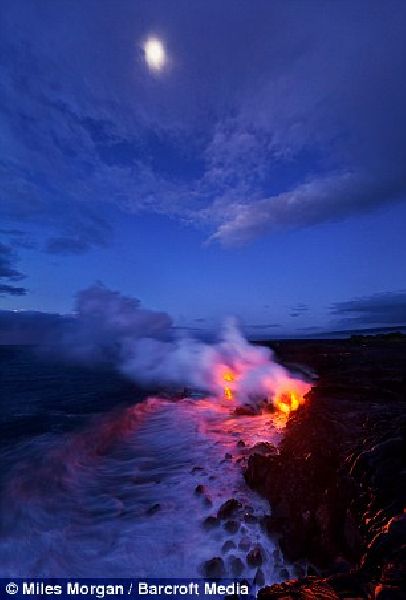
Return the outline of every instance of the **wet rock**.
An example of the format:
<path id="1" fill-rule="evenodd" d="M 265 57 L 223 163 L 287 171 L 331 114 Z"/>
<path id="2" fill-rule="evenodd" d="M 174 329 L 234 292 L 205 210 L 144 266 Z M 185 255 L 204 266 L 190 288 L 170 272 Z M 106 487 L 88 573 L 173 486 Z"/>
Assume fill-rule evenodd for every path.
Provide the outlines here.
<path id="1" fill-rule="evenodd" d="M 375 588 L 374 595 L 374 600 L 404 600 L 405 597 L 403 592 L 397 588 L 390 586 L 380 584 Z"/>
<path id="2" fill-rule="evenodd" d="M 295 363 L 306 363 L 318 372 L 319 377 L 304 406 L 290 417 L 278 452 L 269 454 L 265 451 L 250 452 L 245 478 L 248 484 L 269 499 L 273 511 L 265 529 L 278 533 L 283 554 L 290 560 L 303 560 L 315 565 L 303 580 L 266 588 L 268 598 L 362 598 L 406 596 L 400 574 L 405 570 L 402 548 L 406 534 L 398 522 L 405 504 L 406 472 L 403 459 L 406 444 L 404 403 L 406 388 L 406 336 L 396 336 L 393 340 L 388 336 L 360 337 L 352 340 L 280 343 L 277 352 L 285 352 L 284 361 Z"/>
<path id="3" fill-rule="evenodd" d="M 272 586 L 267 586 L 259 591 L 257 596 L 258 600 L 339 600 L 340 598 L 327 582 L 315 582 L 301 583 L 287 582 L 280 584 L 276 584 Z M 353 597 L 351 600 L 364 600 L 361 598 Z"/>
<path id="4" fill-rule="evenodd" d="M 242 448 L 244 448 L 246 445 L 244 441 L 243 440 L 239 440 L 237 443 L 237 447 Z"/>
<path id="5" fill-rule="evenodd" d="M 255 524 L 258 522 L 258 518 L 250 513 L 245 513 L 244 516 L 244 521 L 249 524 Z"/>
<path id="6" fill-rule="evenodd" d="M 192 474 L 196 474 L 196 473 L 204 471 L 204 468 L 200 466 L 196 466 L 192 468 L 191 472 Z"/>
<path id="7" fill-rule="evenodd" d="M 295 570 L 296 578 L 302 578 L 306 576 L 306 566 L 301 564 L 296 564 L 295 566 Z"/>
<path id="8" fill-rule="evenodd" d="M 238 545 L 239 549 L 243 550 L 244 551 L 248 551 L 251 545 L 251 541 L 248 537 L 244 536 L 245 537 L 242 537 Z"/>
<path id="9" fill-rule="evenodd" d="M 317 577 L 315 576 L 320 576 L 320 572 L 314 565 L 310 564 L 307 565 L 306 574 L 308 576 L 312 576 Z"/>
<path id="10" fill-rule="evenodd" d="M 237 407 L 234 412 L 235 415 L 248 416 L 252 416 L 258 414 L 258 409 L 250 405 L 246 404 L 245 405 Z"/>
<path id="11" fill-rule="evenodd" d="M 223 553 L 227 553 L 228 551 L 236 548 L 236 544 L 231 540 L 226 540 L 222 546 L 221 550 L 222 550 Z"/>
<path id="12" fill-rule="evenodd" d="M 231 516 L 238 510 L 242 507 L 242 505 L 238 500 L 234 499 L 229 499 L 221 505 L 218 511 L 217 516 L 219 519 L 225 519 Z"/>
<path id="13" fill-rule="evenodd" d="M 241 575 L 244 569 L 244 564 L 240 558 L 233 555 L 229 557 L 229 561 L 230 569 L 233 575 L 237 577 Z"/>
<path id="14" fill-rule="evenodd" d="M 275 455 L 279 454 L 278 453 L 278 449 L 272 444 L 267 442 L 259 442 L 254 446 L 250 449 L 250 453 L 254 453 L 266 456 Z"/>
<path id="15" fill-rule="evenodd" d="M 331 569 L 333 573 L 348 573 L 351 569 L 351 563 L 343 557 L 341 556 L 340 556 L 335 559 Z"/>
<path id="16" fill-rule="evenodd" d="M 225 576 L 225 567 L 223 559 L 220 557 L 213 557 L 213 558 L 204 562 L 202 568 L 204 576 L 208 578 L 219 578 Z"/>
<path id="17" fill-rule="evenodd" d="M 273 552 L 273 559 L 275 563 L 277 563 L 281 561 L 282 557 L 280 550 L 278 547 L 276 547 Z"/>
<path id="18" fill-rule="evenodd" d="M 262 565 L 263 559 L 262 549 L 260 545 L 256 545 L 255 547 L 251 549 L 247 555 L 246 560 L 247 560 L 247 564 L 251 566 L 258 566 Z"/>
<path id="19" fill-rule="evenodd" d="M 220 521 L 214 516 L 208 516 L 203 522 L 203 527 L 206 529 L 210 529 L 215 527 L 219 525 L 220 523 Z"/>
<path id="20" fill-rule="evenodd" d="M 261 529 L 265 532 L 269 534 L 273 533 L 277 528 L 275 525 L 275 519 L 273 516 L 269 515 L 265 515 L 259 518 L 259 522 Z"/>
<path id="21" fill-rule="evenodd" d="M 232 534 L 237 533 L 237 530 L 238 532 L 240 526 L 238 522 L 234 520 L 229 520 L 225 522 L 224 527 L 228 532 Z"/>
<path id="22" fill-rule="evenodd" d="M 258 568 L 256 572 L 256 574 L 253 580 L 253 584 L 258 586 L 262 585 L 260 586 L 264 585 L 265 581 L 265 577 L 263 572 L 262 569 Z"/>
<path id="23" fill-rule="evenodd" d="M 195 488 L 195 494 L 197 495 L 201 495 L 205 493 L 206 489 L 204 485 L 202 484 L 198 484 Z"/>
<path id="24" fill-rule="evenodd" d="M 151 516 L 152 515 L 153 515 L 159 511 L 160 511 L 161 507 L 162 506 L 158 503 L 156 503 L 149 508 L 147 509 L 146 514 Z"/>
<path id="25" fill-rule="evenodd" d="M 378 532 L 372 540 L 367 550 L 362 558 L 361 563 L 362 568 L 371 568 L 376 564 L 380 565 L 385 563 L 386 558 L 390 564 L 397 554 L 401 554 L 401 548 L 405 548 L 406 532 L 406 513 L 401 514 L 389 520 Z M 406 573 L 406 557 L 404 567 Z"/>

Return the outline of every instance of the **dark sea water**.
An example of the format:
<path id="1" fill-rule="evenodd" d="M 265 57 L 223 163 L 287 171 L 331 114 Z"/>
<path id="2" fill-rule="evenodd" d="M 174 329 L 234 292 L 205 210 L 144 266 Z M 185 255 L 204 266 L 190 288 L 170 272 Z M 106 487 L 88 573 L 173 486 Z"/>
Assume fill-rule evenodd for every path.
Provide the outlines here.
<path id="1" fill-rule="evenodd" d="M 106 367 L 86 367 L 66 363 L 59 360 L 52 360 L 52 354 L 41 354 L 31 347 L 15 346 L 0 346 L 0 444 L 14 444 L 18 440 L 49 432 L 61 432 L 83 425 L 92 415 L 99 414 L 111 409 L 132 404 L 143 399 L 145 393 L 136 387 L 134 383 L 120 376 L 114 369 Z"/>
<path id="2" fill-rule="evenodd" d="M 240 466 L 246 461 L 247 447 L 262 441 L 279 442 L 281 427 L 270 415 L 235 416 L 228 406 L 213 398 L 184 398 L 176 401 L 160 397 L 150 397 L 109 368 L 87 368 L 65 364 L 37 354 L 30 348 L 0 347 L 0 516 L 0 577 L 93 577 L 108 576 L 193 577 L 201 574 L 203 561 L 221 555 L 228 576 L 233 576 L 236 559 L 241 559 L 242 576 L 253 578 L 258 568 L 247 564 L 246 557 L 250 548 L 260 543 L 263 556 L 262 570 L 268 584 L 286 578 L 286 571 L 293 573 L 291 566 L 285 563 L 276 542 L 265 535 L 259 519 L 270 511 L 267 503 L 246 487 Z M 233 527 L 225 527 L 223 522 L 212 528 L 206 528 L 203 522 L 231 497 L 238 498 L 243 508 Z M 234 547 L 225 551 L 223 545 L 227 540 Z M 197 484 L 203 485 L 203 493 L 196 494 Z"/>

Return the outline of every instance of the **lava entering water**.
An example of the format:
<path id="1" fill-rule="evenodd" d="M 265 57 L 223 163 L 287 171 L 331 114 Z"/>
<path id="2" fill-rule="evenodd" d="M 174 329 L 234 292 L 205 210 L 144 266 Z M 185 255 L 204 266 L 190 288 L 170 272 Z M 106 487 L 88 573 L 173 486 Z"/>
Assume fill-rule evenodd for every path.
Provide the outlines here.
<path id="1" fill-rule="evenodd" d="M 13 465 L 4 478 L 0 534 L 0 575 L 4 577 L 97 577 L 101 575 L 114 577 L 165 577 L 174 572 L 179 577 L 201 576 L 214 557 L 220 562 L 225 576 L 239 575 L 252 581 L 260 576 L 268 584 L 294 575 L 294 567 L 284 560 L 276 540 L 268 535 L 263 526 L 269 513 L 269 504 L 247 487 L 243 474 L 251 453 L 257 450 L 275 452 L 290 413 L 301 405 L 311 386 L 276 362 L 270 349 L 253 347 L 234 330 L 215 348 L 193 343 L 193 351 L 168 356 L 161 361 L 154 357 L 153 364 L 164 368 L 157 380 L 180 386 L 188 385 L 197 392 L 189 397 L 148 398 L 128 409 L 108 412 L 92 419 L 88 426 L 61 432 L 51 431 L 16 444 L 9 459 Z M 221 516 L 231 499 L 237 507 L 231 518 Z M 251 553 L 260 556 L 261 566 L 252 564 Z M 135 374 L 134 363 L 128 364 L 128 372 Z"/>
<path id="2" fill-rule="evenodd" d="M 224 388 L 224 395 L 227 400 L 233 400 L 233 393 L 231 388 L 228 384 L 229 382 L 233 382 L 235 378 L 233 373 L 231 372 L 226 372 L 223 377 L 223 378 L 226 383 L 225 387 Z"/>
<path id="3" fill-rule="evenodd" d="M 305 396 L 311 388 L 310 384 L 289 374 L 284 368 L 277 365 L 277 372 L 270 374 L 262 369 L 253 369 L 249 366 L 240 364 L 234 370 L 223 365 L 217 366 L 215 378 L 221 391 L 218 395 L 219 399 L 223 398 L 229 402 L 233 402 L 237 405 L 246 404 L 270 407 L 287 417 L 305 403 Z"/>
<path id="4" fill-rule="evenodd" d="M 277 394 L 274 400 L 274 406 L 279 410 L 284 413 L 288 415 L 293 411 L 296 411 L 299 407 L 305 401 L 303 396 L 293 391 L 284 391 Z"/>

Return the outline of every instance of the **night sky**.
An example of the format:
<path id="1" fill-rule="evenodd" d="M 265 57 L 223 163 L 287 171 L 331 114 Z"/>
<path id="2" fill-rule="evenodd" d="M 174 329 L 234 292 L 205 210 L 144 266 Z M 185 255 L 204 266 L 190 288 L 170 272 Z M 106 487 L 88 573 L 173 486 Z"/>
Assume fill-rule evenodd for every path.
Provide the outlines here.
<path id="1" fill-rule="evenodd" d="M 100 280 L 108 288 L 139 299 L 143 306 L 170 314 L 176 327 L 200 331 L 211 330 L 227 315 L 236 315 L 250 335 L 306 334 L 330 330 L 406 324 L 406 4 L 403 0 L 371 1 L 169 0 L 4 1 L 0 23 L 0 196 L 0 309 L 5 323 L 13 310 L 71 313 L 76 293 Z M 160 65 L 148 65 L 145 43 L 153 38 L 161 42 L 165 54 Z"/>

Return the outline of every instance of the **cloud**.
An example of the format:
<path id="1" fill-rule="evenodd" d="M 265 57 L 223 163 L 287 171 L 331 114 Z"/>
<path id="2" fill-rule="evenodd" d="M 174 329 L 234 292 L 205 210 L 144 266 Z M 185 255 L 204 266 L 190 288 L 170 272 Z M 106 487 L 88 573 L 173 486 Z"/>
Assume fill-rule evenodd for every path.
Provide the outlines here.
<path id="1" fill-rule="evenodd" d="M 245 326 L 247 329 L 256 330 L 260 330 L 272 328 L 280 327 L 280 324 L 276 323 L 273 323 L 269 324 L 253 324 L 249 325 L 249 324 Z"/>
<path id="2" fill-rule="evenodd" d="M 36 247 L 29 234 L 25 231 L 17 229 L 1 229 L 0 234 L 8 238 L 9 244 L 12 248 L 30 249 L 34 249 Z"/>
<path id="3" fill-rule="evenodd" d="M 0 284 L 0 296 L 2 295 L 21 296 L 26 295 L 27 291 L 26 288 L 14 286 L 6 284 Z"/>
<path id="4" fill-rule="evenodd" d="M 99 282 L 79 292 L 76 297 L 74 312 L 75 317 L 70 327 L 65 329 L 60 345 L 66 354 L 74 358 L 90 360 L 99 360 L 105 357 L 117 360 L 131 340 L 143 338 L 166 339 L 171 336 L 172 321 L 168 314 L 143 308 L 139 300 L 131 297 L 127 297 L 116 291 L 109 289 Z"/>
<path id="5" fill-rule="evenodd" d="M 46 252 L 50 254 L 60 254 L 64 255 L 69 254 L 82 254 L 89 250 L 91 246 L 87 241 L 77 238 L 58 237 L 49 239 L 46 245 Z"/>
<path id="6" fill-rule="evenodd" d="M 343 325 L 361 324 L 370 325 L 401 325 L 406 323 L 406 291 L 403 290 L 395 292 L 380 293 L 347 301 L 333 303 L 329 312 L 339 318 L 339 323 Z"/>
<path id="7" fill-rule="evenodd" d="M 14 267 L 15 255 L 10 247 L 0 242 L 0 295 L 8 295 L 21 296 L 26 294 L 27 290 L 22 287 L 15 286 L 9 283 L 2 283 L 1 279 L 10 282 L 19 281 L 25 276 Z"/>
<path id="8" fill-rule="evenodd" d="M 289 315 L 292 318 L 296 318 L 302 315 L 309 310 L 309 306 L 305 304 L 301 303 L 295 305 L 290 308 L 291 311 Z"/>
<path id="9" fill-rule="evenodd" d="M 50 341 L 58 339 L 70 318 L 55 314 L 45 313 L 37 311 L 22 311 L 0 310 L 0 345 L 34 345 L 45 344 Z"/>
<path id="10" fill-rule="evenodd" d="M 119 360 L 121 353 L 131 340 L 150 338 L 157 340 L 170 340 L 174 332 L 172 320 L 167 313 L 144 308 L 138 299 L 124 296 L 98 282 L 77 293 L 73 314 L 64 315 L 31 311 L 0 311 L 0 344 L 35 344 L 51 347 L 53 352 L 57 350 L 66 357 L 76 360 L 95 361 L 109 359 Z"/>
<path id="11" fill-rule="evenodd" d="M 39 352 L 51 352 L 53 359 L 57 356 L 82 363 L 96 362 L 109 363 L 127 376 L 146 386 L 186 386 L 211 392 L 220 398 L 224 396 L 224 373 L 231 371 L 235 373 L 238 386 L 237 402 L 255 401 L 259 396 L 271 399 L 278 391 L 294 384 L 294 389 L 303 394 L 308 391 L 309 385 L 300 380 L 294 380 L 285 369 L 274 361 L 272 351 L 268 348 L 252 345 L 243 337 L 233 321 L 229 320 L 216 340 L 209 343 L 185 333 L 175 332 L 170 317 L 164 313 L 143 308 L 138 299 L 125 296 L 116 291 L 108 289 L 102 283 L 97 283 L 77 293 L 74 315 L 67 316 L 28 312 L 0 311 L 0 344 L 40 344 Z"/>
<path id="12" fill-rule="evenodd" d="M 406 178 L 403 174 L 397 179 L 385 181 L 377 178 L 351 172 L 319 179 L 302 184 L 290 191 L 259 201 L 254 204 L 237 204 L 232 207 L 229 218 L 220 225 L 215 233 L 211 236 L 211 240 L 217 240 L 227 245 L 240 245 L 268 232 L 272 232 L 285 228 L 299 228 L 326 222 L 336 221 L 352 215 L 358 214 L 391 200 L 400 198 L 405 190 Z"/>
<path id="13" fill-rule="evenodd" d="M 46 2 L 39 11 L 36 3 L 12 2 L 6 7 L 1 34 L 3 59 L 1 105 L 0 171 L 2 179 L 1 214 L 9 220 L 39 224 L 49 229 L 48 252 L 78 253 L 107 244 L 111 234 L 107 210 L 160 213 L 206 229 L 214 240 L 227 244 L 239 244 L 286 227 L 306 227 L 363 213 L 405 197 L 406 133 L 400 124 L 406 103 L 405 62 L 405 6 L 403 2 L 379 3 L 329 3 L 322 12 L 316 3 L 260 3 L 254 13 L 248 3 L 202 3 L 192 13 L 183 2 L 169 8 L 168 2 L 121 2 L 115 11 L 90 0 L 85 7 L 80 3 L 65 3 L 62 8 Z M 158 18 L 170 57 L 171 68 L 159 78 L 148 76 L 139 47 L 149 27 L 156 26 Z"/>

